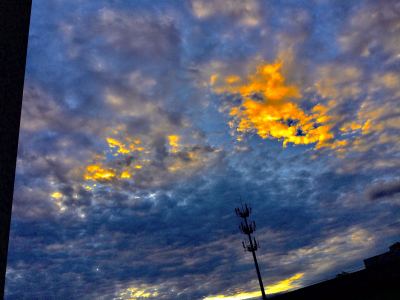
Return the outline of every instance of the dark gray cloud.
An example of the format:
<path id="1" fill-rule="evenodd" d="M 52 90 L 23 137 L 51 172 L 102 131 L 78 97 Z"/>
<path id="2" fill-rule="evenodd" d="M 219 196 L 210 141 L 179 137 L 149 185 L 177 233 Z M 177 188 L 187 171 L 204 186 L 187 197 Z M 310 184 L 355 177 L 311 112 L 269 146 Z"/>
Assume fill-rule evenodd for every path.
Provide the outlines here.
<path id="1" fill-rule="evenodd" d="M 399 193 L 400 193 L 400 184 L 399 180 L 394 182 L 384 183 L 375 185 L 374 187 L 369 190 L 368 194 L 370 199 L 372 200 L 376 200 L 381 198 L 394 196 Z"/>

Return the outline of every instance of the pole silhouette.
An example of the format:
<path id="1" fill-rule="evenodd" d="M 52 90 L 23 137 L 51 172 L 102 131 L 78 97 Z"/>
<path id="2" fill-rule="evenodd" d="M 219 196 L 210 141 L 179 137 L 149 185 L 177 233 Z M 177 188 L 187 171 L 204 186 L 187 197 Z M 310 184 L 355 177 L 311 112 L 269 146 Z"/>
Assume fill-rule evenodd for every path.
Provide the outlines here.
<path id="1" fill-rule="evenodd" d="M 256 230 L 256 226 L 254 221 L 248 221 L 248 217 L 250 216 L 251 212 L 251 208 L 246 204 L 240 208 L 235 208 L 236 215 L 244 220 L 239 226 L 240 231 L 248 237 L 248 243 L 242 240 L 242 245 L 245 251 L 251 252 L 254 260 L 256 270 L 261 291 L 263 300 L 266 300 L 266 296 L 257 260 L 255 253 L 259 247 L 259 244 L 254 237 L 250 236 Z"/>

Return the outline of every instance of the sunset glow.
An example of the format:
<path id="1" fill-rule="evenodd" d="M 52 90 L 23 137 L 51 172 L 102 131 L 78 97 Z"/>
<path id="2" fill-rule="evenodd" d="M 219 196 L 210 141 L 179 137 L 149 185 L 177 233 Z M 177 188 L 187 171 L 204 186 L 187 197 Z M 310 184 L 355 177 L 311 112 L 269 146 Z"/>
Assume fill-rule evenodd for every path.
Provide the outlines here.
<path id="1" fill-rule="evenodd" d="M 294 282 L 299 281 L 304 275 L 304 273 L 298 273 L 288 278 L 272 284 L 266 287 L 266 294 L 271 294 L 283 292 L 300 286 Z M 237 300 L 248 299 L 256 297 L 261 297 L 261 291 L 255 291 L 253 292 L 240 292 L 236 294 L 232 295 L 222 295 L 210 296 L 203 299 L 205 300 Z"/>

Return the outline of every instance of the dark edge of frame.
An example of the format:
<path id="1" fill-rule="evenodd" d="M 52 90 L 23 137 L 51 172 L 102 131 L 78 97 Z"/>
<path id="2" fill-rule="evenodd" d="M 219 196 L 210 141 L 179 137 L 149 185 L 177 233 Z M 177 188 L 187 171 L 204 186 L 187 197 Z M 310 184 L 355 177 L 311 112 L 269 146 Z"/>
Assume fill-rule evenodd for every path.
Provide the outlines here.
<path id="1" fill-rule="evenodd" d="M 5 280 L 11 216 L 12 208 L 14 184 L 21 112 L 23 91 L 30 20 L 32 0 L 6 0 L 0 2 L 0 103 L 0 240 L 0 299 L 4 298 Z"/>

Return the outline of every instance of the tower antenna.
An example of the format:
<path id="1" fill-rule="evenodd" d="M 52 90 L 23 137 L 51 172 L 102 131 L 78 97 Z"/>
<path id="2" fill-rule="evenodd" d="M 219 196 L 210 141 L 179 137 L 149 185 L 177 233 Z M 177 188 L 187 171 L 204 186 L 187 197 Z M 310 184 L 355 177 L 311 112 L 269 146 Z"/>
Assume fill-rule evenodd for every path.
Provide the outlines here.
<path id="1" fill-rule="evenodd" d="M 248 241 L 242 241 L 242 245 L 245 251 L 251 252 L 254 260 L 256 270 L 261 291 L 263 300 L 266 300 L 266 296 L 257 260 L 255 253 L 259 247 L 259 243 L 252 235 L 256 229 L 256 225 L 254 221 L 247 220 L 251 213 L 251 207 L 245 203 L 244 207 L 242 203 L 241 208 L 235 208 L 235 212 L 237 216 L 244 220 L 239 225 L 240 231 L 248 237 Z"/>

